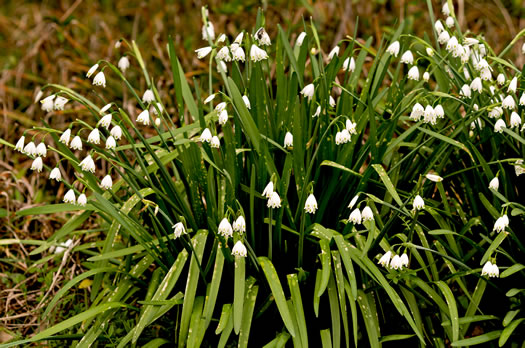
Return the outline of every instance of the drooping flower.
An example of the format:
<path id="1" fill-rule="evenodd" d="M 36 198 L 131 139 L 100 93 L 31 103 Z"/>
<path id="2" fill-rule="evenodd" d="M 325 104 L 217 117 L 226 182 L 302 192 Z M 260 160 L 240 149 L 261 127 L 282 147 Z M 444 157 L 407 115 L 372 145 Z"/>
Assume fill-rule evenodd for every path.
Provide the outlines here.
<path id="1" fill-rule="evenodd" d="M 456 37 L 454 36 L 452 36 L 447 42 L 446 46 L 446 50 L 454 54 L 457 50 L 459 45 L 459 43 Z"/>
<path id="2" fill-rule="evenodd" d="M 497 77 L 497 79 L 496 80 L 499 85 L 503 85 L 505 82 L 505 77 L 501 72 Z"/>
<path id="3" fill-rule="evenodd" d="M 455 24 L 454 20 L 451 16 L 447 17 L 445 22 L 448 28 L 453 28 Z"/>
<path id="4" fill-rule="evenodd" d="M 95 165 L 94 161 L 91 156 L 92 155 L 87 155 L 84 160 L 80 162 L 80 166 L 82 170 L 93 173 L 95 172 Z"/>
<path id="5" fill-rule="evenodd" d="M 439 19 L 435 21 L 434 27 L 435 29 L 438 34 L 443 33 L 441 32 L 445 31 L 444 27 L 440 20 Z"/>
<path id="6" fill-rule="evenodd" d="M 305 203 L 305 207 L 304 208 L 307 213 L 314 214 L 318 208 L 317 202 L 315 196 L 312 194 L 310 194 L 307 199 Z"/>
<path id="7" fill-rule="evenodd" d="M 328 60 L 332 60 L 334 56 L 338 56 L 340 48 L 338 47 L 340 46 L 335 46 L 330 52 L 328 55 Z"/>
<path id="8" fill-rule="evenodd" d="M 445 113 L 443 108 L 442 105 L 438 104 L 434 109 L 435 116 L 438 118 L 444 118 Z"/>
<path id="9" fill-rule="evenodd" d="M 523 160 L 519 159 L 521 160 L 517 160 L 514 166 L 516 176 L 521 176 L 519 175 L 525 174 L 525 168 L 521 165 L 523 165 Z"/>
<path id="10" fill-rule="evenodd" d="M 272 181 L 270 181 L 266 186 L 262 193 L 263 196 L 267 198 L 271 198 L 270 197 L 273 192 L 274 186 Z"/>
<path id="11" fill-rule="evenodd" d="M 206 104 L 210 102 L 215 98 L 216 94 L 212 94 L 210 95 L 205 99 L 203 103 Z"/>
<path id="12" fill-rule="evenodd" d="M 212 51 L 212 47 L 210 46 L 205 46 L 207 47 L 200 48 L 194 51 L 197 53 L 197 58 L 200 59 L 204 58 L 205 57 Z"/>
<path id="13" fill-rule="evenodd" d="M 508 88 L 507 93 L 516 93 L 517 85 L 517 78 L 515 75 L 514 77 L 511 81 Z"/>
<path id="14" fill-rule="evenodd" d="M 495 124 L 494 129 L 495 132 L 498 133 L 503 133 L 503 129 L 506 128 L 506 125 L 504 120 L 502 119 L 498 119 Z"/>
<path id="15" fill-rule="evenodd" d="M 418 195 L 414 198 L 413 205 L 413 209 L 415 210 L 419 210 L 423 209 L 425 205 L 424 201 L 420 195 Z"/>
<path id="16" fill-rule="evenodd" d="M 64 196 L 63 200 L 66 204 L 67 203 L 75 204 L 76 198 L 75 193 L 73 189 L 69 189 Z"/>
<path id="17" fill-rule="evenodd" d="M 516 104 L 514 98 L 513 99 L 512 95 L 507 95 L 509 96 L 505 97 L 502 103 L 502 107 L 505 109 L 514 109 L 516 108 Z"/>
<path id="18" fill-rule="evenodd" d="M 418 66 L 413 66 L 408 72 L 408 79 L 414 80 L 417 81 L 419 80 L 419 71 L 417 67 Z"/>
<path id="19" fill-rule="evenodd" d="M 521 124 L 521 117 L 517 113 L 513 111 L 511 115 L 510 124 L 511 128 L 519 127 Z"/>
<path id="20" fill-rule="evenodd" d="M 413 106 L 410 116 L 410 118 L 411 120 L 416 122 L 419 121 L 420 117 L 424 115 L 424 112 L 425 110 L 421 104 L 417 103 Z"/>
<path id="21" fill-rule="evenodd" d="M 73 242 L 73 240 L 71 239 L 69 239 L 63 243 L 59 244 L 56 248 L 55 247 L 54 254 L 59 254 L 63 252 L 70 247 Z"/>
<path id="22" fill-rule="evenodd" d="M 117 148 L 116 147 L 116 142 L 114 137 L 110 135 L 106 140 L 105 148 L 109 150 Z"/>
<path id="23" fill-rule="evenodd" d="M 281 206 L 281 200 L 279 195 L 277 192 L 273 191 L 268 199 L 267 203 L 267 207 L 270 208 L 280 208 Z"/>
<path id="24" fill-rule="evenodd" d="M 496 191 L 499 189 L 499 181 L 498 177 L 494 177 L 490 182 L 489 185 L 489 189 L 492 189 Z"/>
<path id="25" fill-rule="evenodd" d="M 349 57 L 348 59 L 347 57 L 343 63 L 343 70 L 346 71 L 350 71 L 351 73 L 355 71 L 356 64 L 354 59 L 353 57 Z"/>
<path id="26" fill-rule="evenodd" d="M 233 235 L 233 230 L 231 225 L 227 218 L 223 218 L 219 225 L 218 230 L 218 234 L 223 236 L 225 238 L 232 237 Z"/>
<path id="27" fill-rule="evenodd" d="M 392 259 L 390 263 L 390 268 L 397 270 L 402 270 L 403 264 L 402 266 L 402 261 L 399 255 L 395 255 Z"/>
<path id="28" fill-rule="evenodd" d="M 225 42 L 227 37 L 226 36 L 225 34 L 221 34 L 217 40 L 217 43 L 221 43 Z"/>
<path id="29" fill-rule="evenodd" d="M 99 114 L 102 115 L 108 110 L 111 108 L 112 104 L 113 103 L 109 103 L 107 104 L 99 110 Z"/>
<path id="30" fill-rule="evenodd" d="M 321 111 L 321 106 L 318 106 L 315 113 L 311 116 L 314 117 L 318 117 L 320 115 Z M 524 94 L 525 96 L 525 93 Z"/>
<path id="31" fill-rule="evenodd" d="M 250 51 L 250 58 L 253 62 L 257 62 L 263 60 L 268 59 L 268 55 L 266 51 L 260 48 L 254 44 L 252 44 Z"/>
<path id="32" fill-rule="evenodd" d="M 129 68 L 130 64 L 130 62 L 127 56 L 122 56 L 118 62 L 118 67 L 122 72 L 123 74 Z"/>
<path id="33" fill-rule="evenodd" d="M 445 1 L 442 7 L 442 12 L 445 16 L 449 16 L 450 14 L 450 10 L 448 4 L 448 3 L 449 2 Z"/>
<path id="34" fill-rule="evenodd" d="M 284 147 L 287 148 L 289 147 L 293 147 L 293 137 L 292 133 L 288 132 L 285 134 L 284 143 Z"/>
<path id="35" fill-rule="evenodd" d="M 85 194 L 83 193 L 81 194 L 80 194 L 77 200 L 77 204 L 80 206 L 85 206 L 87 203 L 87 198 Z"/>
<path id="36" fill-rule="evenodd" d="M 405 253 L 403 253 L 400 258 L 401 266 L 402 267 L 408 267 L 409 260 L 407 254 Z"/>
<path id="37" fill-rule="evenodd" d="M 394 41 L 394 42 L 390 44 L 386 51 L 391 55 L 395 57 L 397 57 L 399 53 L 400 49 L 400 45 L 399 41 Z"/>
<path id="38" fill-rule="evenodd" d="M 116 125 L 111 129 L 110 133 L 116 140 L 120 140 L 120 139 L 122 135 L 122 130 L 120 126 Z"/>
<path id="39" fill-rule="evenodd" d="M 74 137 L 70 144 L 71 149 L 76 150 L 82 150 L 82 141 L 81 139 L 78 135 Z"/>
<path id="40" fill-rule="evenodd" d="M 245 232 L 246 230 L 246 223 L 244 218 L 241 214 L 233 223 L 233 230 L 240 233 L 241 234 Z"/>
<path id="41" fill-rule="evenodd" d="M 499 269 L 496 265 L 491 263 L 490 261 L 487 261 L 484 266 L 483 266 L 481 275 L 483 276 L 487 275 L 490 277 L 499 277 Z"/>
<path id="42" fill-rule="evenodd" d="M 89 78 L 93 75 L 94 72 L 98 69 L 99 65 L 100 64 L 96 64 L 91 67 L 90 68 L 86 74 L 86 77 Z"/>
<path id="43" fill-rule="evenodd" d="M 389 251 L 382 256 L 378 262 L 381 266 L 385 267 L 385 268 L 389 266 L 390 260 L 392 253 L 393 252 Z"/>
<path id="44" fill-rule="evenodd" d="M 151 89 L 147 89 L 144 93 L 142 99 L 143 103 L 148 104 L 149 104 L 155 101 L 155 97 L 153 92 Z"/>
<path id="45" fill-rule="evenodd" d="M 238 46 L 234 49 L 232 44 L 231 48 L 232 56 L 234 61 L 240 61 L 245 62 L 245 53 L 243 48 Z"/>
<path id="46" fill-rule="evenodd" d="M 226 102 L 222 102 L 218 104 L 217 104 L 215 108 L 215 111 L 217 111 L 217 113 L 221 113 L 226 108 L 227 104 Z"/>
<path id="47" fill-rule="evenodd" d="M 424 112 L 424 122 L 427 123 L 434 125 L 436 124 L 436 120 L 437 118 L 434 109 L 431 105 L 427 105 Z"/>
<path id="48" fill-rule="evenodd" d="M 352 209 L 353 207 L 357 202 L 359 198 L 359 195 L 355 195 L 350 202 L 348 206 L 348 208 Z"/>
<path id="49" fill-rule="evenodd" d="M 247 109 L 251 109 L 251 106 L 250 101 L 248 97 L 249 96 L 243 95 L 243 97 L 242 98 L 244 102 Z"/>
<path id="50" fill-rule="evenodd" d="M 271 45 L 271 41 L 269 36 L 265 30 L 263 27 L 259 28 L 255 34 L 255 38 L 258 40 L 259 44 L 269 46 Z"/>
<path id="51" fill-rule="evenodd" d="M 483 85 L 482 87 L 482 82 L 480 77 L 476 77 L 471 83 L 470 85 L 470 89 L 479 93 L 482 93 Z"/>
<path id="52" fill-rule="evenodd" d="M 57 167 L 55 167 L 50 173 L 49 178 L 52 180 L 60 181 L 62 177 L 61 174 L 60 169 Z"/>
<path id="53" fill-rule="evenodd" d="M 212 22 L 208 21 L 207 24 L 203 24 L 202 29 L 202 39 L 207 41 L 210 40 L 212 41 L 215 40 L 215 34 L 214 27 Z"/>
<path id="54" fill-rule="evenodd" d="M 47 148 L 45 144 L 46 143 L 41 142 L 37 147 L 36 145 L 36 152 L 37 156 L 44 157 L 48 156 L 47 155 Z"/>
<path id="55" fill-rule="evenodd" d="M 99 86 L 106 87 L 106 79 L 104 74 L 103 71 L 101 71 L 94 77 L 93 81 L 93 85 Z"/>
<path id="56" fill-rule="evenodd" d="M 336 104 L 335 99 L 331 96 L 329 96 L 329 104 L 331 108 L 332 106 L 332 108 L 336 106 Z"/>
<path id="57" fill-rule="evenodd" d="M 439 182 L 443 181 L 443 178 L 440 176 L 436 174 L 434 174 L 428 173 L 427 175 L 426 173 L 426 178 L 434 182 Z"/>
<path id="58" fill-rule="evenodd" d="M 220 140 L 217 136 L 213 136 L 210 142 L 210 146 L 213 148 L 219 148 L 220 146 Z"/>
<path id="59" fill-rule="evenodd" d="M 14 151 L 18 151 L 22 153 L 24 152 L 25 137 L 23 134 L 17 142 L 14 149 L 16 150 Z"/>
<path id="60" fill-rule="evenodd" d="M 308 98 L 308 100 L 311 100 L 315 92 L 315 88 L 313 84 L 308 84 L 301 90 L 300 94 L 304 95 L 303 96 Z"/>
<path id="61" fill-rule="evenodd" d="M 87 142 L 89 143 L 98 144 L 100 143 L 100 133 L 98 129 L 99 128 L 94 128 L 90 133 L 88 136 Z"/>
<path id="62" fill-rule="evenodd" d="M 354 225 L 361 224 L 362 218 L 359 208 L 355 208 L 351 213 L 348 220 L 354 224 Z"/>
<path id="63" fill-rule="evenodd" d="M 23 152 L 28 155 L 31 156 L 35 156 L 36 154 L 36 147 L 33 141 L 32 141 L 25 145 Z"/>
<path id="64" fill-rule="evenodd" d="M 217 64 L 217 71 L 220 73 L 226 73 L 228 70 L 227 66 L 225 62 L 221 60 L 219 60 Z"/>
<path id="65" fill-rule="evenodd" d="M 243 39 L 244 33 L 245 32 L 242 32 L 235 38 L 234 43 L 235 43 L 239 45 L 241 44 Z"/>
<path id="66" fill-rule="evenodd" d="M 509 222 L 509 220 L 507 215 L 505 213 L 504 215 L 498 218 L 495 223 L 493 229 L 493 231 L 500 232 L 504 231 L 507 226 L 508 228 Z"/>
<path id="67" fill-rule="evenodd" d="M 524 106 L 525 106 L 525 91 L 520 98 L 519 103 L 519 105 Z"/>
<path id="68" fill-rule="evenodd" d="M 108 114 L 104 116 L 99 120 L 98 124 L 107 129 L 108 129 L 111 124 L 112 118 L 112 114 Z"/>
<path id="69" fill-rule="evenodd" d="M 430 57 L 432 57 L 434 55 L 434 51 L 431 47 L 427 47 L 426 50 L 427 55 Z"/>
<path id="70" fill-rule="evenodd" d="M 207 128 L 201 133 L 200 140 L 201 142 L 205 142 L 209 143 L 211 142 L 212 136 L 211 131 Z"/>
<path id="71" fill-rule="evenodd" d="M 174 230 L 174 235 L 175 239 L 181 237 L 181 235 L 186 233 L 184 225 L 182 222 L 179 222 L 172 226 L 172 227 Z"/>
<path id="72" fill-rule="evenodd" d="M 400 60 L 401 63 L 408 64 L 413 64 L 414 60 L 414 58 L 412 52 L 409 50 L 408 50 L 404 52 Z"/>
<path id="73" fill-rule="evenodd" d="M 43 167 L 43 161 L 41 157 L 36 157 L 33 161 L 31 166 L 30 169 L 39 172 L 41 172 Z"/>
<path id="74" fill-rule="evenodd" d="M 219 114 L 218 119 L 219 124 L 222 125 L 226 124 L 226 123 L 228 120 L 228 115 L 227 110 L 223 109 Z"/>
<path id="75" fill-rule="evenodd" d="M 304 39 L 306 36 L 306 32 L 301 32 L 303 33 L 300 33 L 296 40 L 295 45 L 298 46 L 302 46 Z"/>
<path id="76" fill-rule="evenodd" d="M 143 110 L 137 117 L 136 121 L 137 123 L 141 123 L 146 126 L 150 125 L 150 118 L 149 111 L 146 109 L 147 110 Z"/>
<path id="77" fill-rule="evenodd" d="M 347 119 L 345 123 L 345 128 L 348 132 L 350 134 L 357 134 L 356 128 L 357 124 L 357 123 L 352 121 L 349 119 Z"/>
<path id="78" fill-rule="evenodd" d="M 111 189 L 113 184 L 113 182 L 111 177 L 108 173 L 101 181 L 101 185 L 100 183 L 101 188 L 106 189 Z"/>
<path id="79" fill-rule="evenodd" d="M 428 82 L 430 77 L 430 75 L 428 71 L 425 71 L 423 75 L 423 80 L 426 82 Z"/>
<path id="80" fill-rule="evenodd" d="M 237 257 L 246 257 L 247 255 L 247 250 L 243 243 L 240 240 L 236 242 L 236 243 L 232 249 L 232 255 L 236 256 Z"/>
<path id="81" fill-rule="evenodd" d="M 446 44 L 450 39 L 450 36 L 448 32 L 444 30 L 442 31 L 441 31 L 438 37 L 438 42 L 442 45 Z"/>
<path id="82" fill-rule="evenodd" d="M 57 96 L 54 101 L 54 102 L 53 106 L 55 110 L 64 110 L 64 108 L 65 104 L 69 101 L 68 99 L 61 96 Z"/>
<path id="83" fill-rule="evenodd" d="M 232 60 L 231 59 L 228 47 L 226 46 L 224 46 L 218 51 L 217 56 L 218 59 L 223 60 L 228 62 Z"/>
<path id="84" fill-rule="evenodd" d="M 361 214 L 363 222 L 364 221 L 372 221 L 374 220 L 374 216 L 372 211 L 370 207 L 368 206 L 364 207 Z"/>
<path id="85" fill-rule="evenodd" d="M 460 95 L 461 95 L 467 98 L 471 98 L 471 90 L 469 86 L 470 85 L 464 84 L 466 85 L 463 85 L 460 91 Z"/>

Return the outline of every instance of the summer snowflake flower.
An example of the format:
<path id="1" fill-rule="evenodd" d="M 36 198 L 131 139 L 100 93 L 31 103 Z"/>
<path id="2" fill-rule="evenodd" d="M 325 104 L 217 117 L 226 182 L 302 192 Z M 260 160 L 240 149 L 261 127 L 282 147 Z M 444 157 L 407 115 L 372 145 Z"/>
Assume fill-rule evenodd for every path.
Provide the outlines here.
<path id="1" fill-rule="evenodd" d="M 33 161 L 31 166 L 30 169 L 39 172 L 41 172 L 43 168 L 43 162 L 41 157 L 36 157 Z"/>
<path id="2" fill-rule="evenodd" d="M 245 60 L 245 53 L 243 48 L 238 46 L 234 49 L 234 48 L 233 44 L 230 49 L 231 49 L 232 54 L 234 62 L 235 61 L 240 61 L 244 62 Z"/>
<path id="3" fill-rule="evenodd" d="M 228 120 L 228 114 L 226 110 L 224 109 L 219 113 L 218 120 L 219 124 L 222 125 L 226 124 L 226 123 Z"/>
<path id="4" fill-rule="evenodd" d="M 155 101 L 155 97 L 153 92 L 151 89 L 147 89 L 144 93 L 142 99 L 143 103 L 147 104 L 151 103 Z"/>
<path id="5" fill-rule="evenodd" d="M 444 118 L 445 113 L 443 108 L 442 105 L 438 104 L 434 109 L 434 113 L 437 118 Z"/>
<path id="6" fill-rule="evenodd" d="M 304 208 L 307 213 L 314 214 L 318 208 L 317 202 L 315 196 L 312 194 L 310 194 L 307 199 L 305 203 L 305 208 Z"/>
<path id="7" fill-rule="evenodd" d="M 434 51 L 431 47 L 427 47 L 426 50 L 427 55 L 430 57 L 432 57 L 434 55 Z"/>
<path id="8" fill-rule="evenodd" d="M 107 129 L 108 129 L 111 124 L 112 116 L 112 114 L 107 114 L 100 119 L 98 124 Z"/>
<path id="9" fill-rule="evenodd" d="M 120 140 L 120 139 L 122 135 L 122 130 L 120 126 L 116 125 L 111 129 L 110 133 L 116 140 Z"/>
<path id="10" fill-rule="evenodd" d="M 448 32 L 443 30 L 439 35 L 438 38 L 438 42 L 442 45 L 446 44 L 450 39 L 450 36 Z"/>
<path id="11" fill-rule="evenodd" d="M 98 69 L 99 65 L 100 64 L 96 64 L 91 67 L 90 68 L 86 74 L 86 77 L 89 78 L 93 75 L 94 72 Z"/>
<path id="12" fill-rule="evenodd" d="M 210 143 L 212 138 L 212 136 L 211 132 L 207 127 L 202 133 L 200 137 L 200 141 Z"/>
<path id="13" fill-rule="evenodd" d="M 239 45 L 241 44 L 243 39 L 244 33 L 245 32 L 242 32 L 235 38 L 234 43 L 235 43 Z"/>
<path id="14" fill-rule="evenodd" d="M 470 89 L 479 93 L 482 93 L 482 88 L 483 90 L 481 78 L 480 77 L 476 77 L 471 83 L 470 85 Z"/>
<path id="15" fill-rule="evenodd" d="M 345 127 L 349 134 L 357 134 L 356 128 L 357 124 L 349 119 L 347 119 L 345 123 Z"/>
<path id="16" fill-rule="evenodd" d="M 522 54 L 525 54 L 525 42 L 522 46 Z"/>
<path id="17" fill-rule="evenodd" d="M 429 72 L 425 71 L 423 75 L 423 79 L 426 83 L 427 81 L 428 83 L 430 76 Z"/>
<path id="18" fill-rule="evenodd" d="M 460 94 L 461 95 L 467 98 L 471 98 L 471 90 L 469 86 L 470 85 L 464 84 L 461 89 Z"/>
<path id="19" fill-rule="evenodd" d="M 331 96 L 329 96 L 329 104 L 331 108 L 332 106 L 332 108 L 336 106 L 336 104 L 335 99 Z"/>
<path id="20" fill-rule="evenodd" d="M 217 56 L 218 59 L 223 60 L 227 62 L 231 61 L 231 56 L 230 58 L 229 50 L 227 46 L 224 46 L 218 51 Z"/>
<path id="21" fill-rule="evenodd" d="M 123 74 L 129 68 L 130 64 L 130 62 L 127 56 L 122 56 L 118 62 L 118 67 L 122 72 Z"/>
<path id="22" fill-rule="evenodd" d="M 172 227 L 174 230 L 174 237 L 177 238 L 181 237 L 181 235 L 186 233 L 185 228 L 182 222 L 179 222 L 172 226 Z"/>
<path id="23" fill-rule="evenodd" d="M 413 64 L 414 60 L 414 58 L 412 52 L 409 50 L 408 50 L 404 52 L 401 58 L 400 62 L 406 64 Z"/>
<path id="24" fill-rule="evenodd" d="M 364 221 L 372 221 L 374 220 L 374 216 L 372 211 L 370 207 L 368 206 L 367 206 L 362 210 L 362 214 L 361 214 L 363 222 Z"/>
<path id="25" fill-rule="evenodd" d="M 504 120 L 502 119 L 498 119 L 495 124 L 494 129 L 495 132 L 498 133 L 503 133 L 503 129 L 506 128 L 506 125 Z"/>
<path id="26" fill-rule="evenodd" d="M 516 176 L 521 176 L 519 175 L 525 174 L 525 168 L 522 167 L 523 163 L 523 160 L 519 159 L 521 160 L 517 160 L 514 166 Z"/>
<path id="27" fill-rule="evenodd" d="M 103 71 L 101 71 L 94 77 L 93 81 L 93 85 L 99 86 L 106 87 L 106 79 L 104 74 Z"/>
<path id="28" fill-rule="evenodd" d="M 217 136 L 213 136 L 210 142 L 210 146 L 213 148 L 219 148 L 220 146 L 220 141 L 218 137 Z"/>
<path id="29" fill-rule="evenodd" d="M 456 37 L 454 36 L 453 36 L 447 41 L 446 50 L 452 53 L 456 52 L 458 47 L 459 43 Z"/>
<path id="30" fill-rule="evenodd" d="M 495 265 L 497 264 L 493 264 L 489 261 L 487 261 L 484 266 L 483 265 L 481 276 L 487 275 L 490 277 L 499 277 L 499 268 Z"/>
<path id="31" fill-rule="evenodd" d="M 267 207 L 270 208 L 280 208 L 281 206 L 281 201 L 280 197 L 276 191 L 272 192 L 267 202 Z"/>
<path id="32" fill-rule="evenodd" d="M 419 121 L 420 117 L 424 115 L 424 112 L 425 110 L 421 104 L 417 103 L 413 106 L 410 116 L 410 118 L 411 120 L 416 122 Z"/>
<path id="33" fill-rule="evenodd" d="M 211 46 L 207 46 L 207 47 L 200 48 L 194 51 L 197 53 L 197 58 L 200 59 L 204 58 L 205 57 L 212 51 L 212 47 Z"/>
<path id="34" fill-rule="evenodd" d="M 81 139 L 78 135 L 74 137 L 70 144 L 71 149 L 76 150 L 82 150 L 82 141 Z"/>
<path id="35" fill-rule="evenodd" d="M 210 102 L 215 98 L 216 94 L 212 94 L 210 95 L 205 99 L 203 103 L 206 104 Z"/>
<path id="36" fill-rule="evenodd" d="M 509 220 L 507 215 L 505 214 L 496 220 L 495 225 L 494 223 L 493 231 L 495 231 L 499 233 L 505 230 L 505 228 L 509 226 Z"/>
<path id="37" fill-rule="evenodd" d="M 202 28 L 202 39 L 205 40 L 209 40 L 213 41 L 215 38 L 215 34 L 214 27 L 212 22 L 208 21 L 207 24 L 208 25 L 204 24 Z"/>
<path id="38" fill-rule="evenodd" d="M 490 182 L 489 185 L 489 189 L 492 189 L 496 191 L 499 189 L 499 181 L 498 177 L 494 177 Z"/>
<path id="39" fill-rule="evenodd" d="M 269 46 L 271 45 L 271 41 L 269 36 L 265 30 L 263 27 L 259 28 L 255 34 L 255 38 L 259 41 L 259 44 Z"/>
<path id="40" fill-rule="evenodd" d="M 112 104 L 113 103 L 109 103 L 107 104 L 99 110 L 99 114 L 102 115 L 108 110 L 111 108 Z"/>
<path id="41" fill-rule="evenodd" d="M 361 224 L 362 217 L 361 214 L 360 210 L 357 208 L 351 212 L 351 213 L 348 220 L 354 224 L 354 225 Z"/>
<path id="42" fill-rule="evenodd" d="M 243 102 L 244 102 L 247 109 L 251 109 L 251 106 L 250 101 L 248 97 L 249 96 L 243 95 L 242 100 L 243 98 Z"/>
<path id="43" fill-rule="evenodd" d="M 434 174 L 432 174 L 428 173 L 427 175 L 426 173 L 426 178 L 434 182 L 439 182 L 443 181 L 443 178 L 441 176 Z"/>
<path id="44" fill-rule="evenodd" d="M 87 155 L 85 159 L 84 160 L 80 162 L 80 166 L 83 171 L 85 171 L 93 173 L 95 172 L 95 165 L 94 161 L 91 156 L 92 155 Z"/>
<path id="45" fill-rule="evenodd" d="M 404 267 L 408 267 L 409 260 L 407 254 L 405 253 L 403 253 L 400 258 L 401 266 Z"/>
<path id="46" fill-rule="evenodd" d="M 311 116 L 314 117 L 318 117 L 320 115 L 321 111 L 321 106 L 318 106 L 315 113 Z M 525 92 L 524 95 L 525 97 Z"/>
<path id="47" fill-rule="evenodd" d="M 448 2 L 444 1 L 446 2 L 444 3 L 442 8 L 442 12 L 445 16 L 449 16 L 450 14 L 450 10 L 448 6 Z"/>
<path id="48" fill-rule="evenodd" d="M 85 206 L 87 203 L 87 198 L 85 194 L 83 193 L 81 194 L 80 194 L 77 200 L 77 204 L 80 206 Z"/>
<path id="49" fill-rule="evenodd" d="M 268 59 L 268 55 L 266 51 L 253 44 L 251 47 L 250 52 L 250 58 L 253 62 L 257 62 L 263 60 Z"/>
<path id="50" fill-rule="evenodd" d="M 42 157 L 46 157 L 47 153 L 47 149 L 46 145 L 42 142 L 37 146 L 36 147 L 36 153 L 37 155 Z"/>
<path id="51" fill-rule="evenodd" d="M 98 128 L 94 128 L 90 133 L 88 136 L 87 142 L 95 144 L 99 144 L 100 142 L 100 134 Z"/>
<path id="52" fill-rule="evenodd" d="M 232 250 L 232 255 L 236 256 L 237 257 L 246 257 L 247 255 L 247 250 L 246 248 L 240 240 L 238 241 L 237 241 Z"/>
<path id="53" fill-rule="evenodd" d="M 447 17 L 445 22 L 448 28 L 453 28 L 455 24 L 454 20 L 451 16 Z"/>
<path id="54" fill-rule="evenodd" d="M 263 196 L 267 198 L 271 198 L 270 197 L 273 192 L 274 186 L 272 181 L 270 181 L 265 188 L 262 193 Z"/>
<path id="55" fill-rule="evenodd" d="M 57 110 L 64 110 L 64 108 L 65 104 L 69 101 L 68 99 L 61 96 L 57 96 L 55 100 L 54 101 L 54 109 Z"/>
<path id="56" fill-rule="evenodd" d="M 17 142 L 14 149 L 16 150 L 14 151 L 24 152 L 25 137 L 24 135 L 20 137 L 20 138 Z"/>
<path id="57" fill-rule="evenodd" d="M 348 59 L 347 57 L 343 63 L 343 70 L 346 71 L 350 71 L 351 73 L 355 71 L 355 65 L 356 65 L 355 61 L 353 57 L 349 57 Z"/>
<path id="58" fill-rule="evenodd" d="M 303 96 L 308 98 L 308 100 L 311 100 L 315 92 L 315 88 L 313 84 L 308 84 L 301 90 L 300 94 L 304 95 Z"/>
<path id="59" fill-rule="evenodd" d="M 435 29 L 438 34 L 443 33 L 441 32 L 445 31 L 444 27 L 440 20 L 439 19 L 435 22 L 434 27 Z"/>
<path id="60" fill-rule="evenodd" d="M 225 238 L 232 237 L 233 235 L 233 230 L 231 225 L 229 221 L 225 218 L 223 218 L 219 225 L 218 230 L 218 234 L 224 237 Z"/>
<path id="61" fill-rule="evenodd" d="M 430 123 L 431 125 L 435 125 L 437 120 L 436 114 L 434 109 L 431 105 L 427 105 L 424 112 L 424 122 L 426 123 Z"/>
<path id="62" fill-rule="evenodd" d="M 394 41 L 396 42 L 391 43 L 387 49 L 386 51 L 391 55 L 395 57 L 397 57 L 399 53 L 400 49 L 400 45 L 399 41 Z"/>
<path id="63" fill-rule="evenodd" d="M 64 196 L 63 200 L 66 204 L 67 203 L 75 204 L 76 198 L 75 193 L 73 189 L 71 189 L 67 191 L 67 192 Z"/>
<path id="64" fill-rule="evenodd" d="M 390 263 L 390 268 L 397 270 L 402 270 L 403 264 L 402 266 L 402 261 L 399 255 L 395 255 L 392 259 Z"/>
<path id="65" fill-rule="evenodd" d="M 413 205 L 413 209 L 415 210 L 419 210 L 423 209 L 425 205 L 424 201 L 420 195 L 418 195 L 414 198 Z"/>
<path id="66" fill-rule="evenodd" d="M 497 76 L 497 80 L 496 78 L 498 84 L 501 85 L 503 85 L 505 82 L 505 76 L 501 73 Z"/>
<path id="67" fill-rule="evenodd" d="M 36 147 L 33 141 L 31 141 L 25 146 L 23 152 L 28 155 L 31 156 L 35 156 L 36 154 Z"/>
<path id="68" fill-rule="evenodd" d="M 479 40 L 472 38 L 464 38 L 463 43 L 464 46 L 471 46 L 479 43 Z"/>
<path id="69" fill-rule="evenodd" d="M 113 183 L 112 179 L 110 175 L 106 175 L 102 180 L 100 185 L 102 188 L 107 190 L 112 188 Z"/>
<path id="70" fill-rule="evenodd" d="M 141 123 L 146 126 L 150 125 L 150 118 L 149 111 L 147 110 L 143 110 L 138 116 L 136 120 L 137 123 Z"/>
<path id="71" fill-rule="evenodd" d="M 515 76 L 511 81 L 508 88 L 507 93 L 516 93 L 517 85 L 517 77 Z"/>
<path id="72" fill-rule="evenodd" d="M 408 72 L 408 79 L 414 80 L 417 81 L 419 80 L 419 71 L 417 67 L 418 66 L 413 66 Z"/>
<path id="73" fill-rule="evenodd" d="M 349 209 L 353 208 L 353 207 L 357 202 L 359 198 L 359 194 L 358 194 L 354 196 L 350 202 L 348 206 Z"/>
<path id="74" fill-rule="evenodd" d="M 508 95 L 503 101 L 502 103 L 502 107 L 505 109 L 515 109 L 516 105 L 514 98 L 513 99 L 512 95 Z"/>
<path id="75" fill-rule="evenodd" d="M 244 218 L 241 214 L 234 222 L 233 225 L 233 230 L 242 234 L 243 233 L 246 231 L 246 223 Z"/>
<path id="76" fill-rule="evenodd" d="M 293 137 L 292 133 L 288 132 L 285 135 L 284 142 L 284 146 L 285 148 L 289 147 L 293 147 Z"/>
<path id="77" fill-rule="evenodd" d="M 306 36 L 306 32 L 303 32 L 297 37 L 295 45 L 298 46 L 302 46 L 304 39 Z"/>
<path id="78" fill-rule="evenodd" d="M 334 56 L 338 56 L 340 48 L 338 47 L 340 46 L 335 46 L 330 52 L 328 56 L 328 60 L 332 60 Z"/>
<path id="79" fill-rule="evenodd" d="M 221 34 L 217 40 L 217 43 L 221 43 L 225 42 L 227 37 L 226 36 L 225 34 Z"/>
<path id="80" fill-rule="evenodd" d="M 116 141 L 114 137 L 110 135 L 106 140 L 105 148 L 109 150 L 117 148 L 116 147 Z"/>
<path id="81" fill-rule="evenodd" d="M 522 95 L 519 101 L 519 105 L 524 106 L 525 106 L 525 92 L 523 93 L 522 94 Z"/>
<path id="82" fill-rule="evenodd" d="M 521 124 L 521 117 L 517 113 L 513 111 L 511 115 L 510 124 L 511 128 L 519 127 Z"/>
<path id="83" fill-rule="evenodd" d="M 216 110 L 219 114 L 220 113 L 226 108 L 227 104 L 226 102 L 222 102 L 218 104 L 217 104 L 215 108 L 215 112 Z"/>
<path id="84" fill-rule="evenodd" d="M 382 256 L 378 262 L 381 266 L 385 267 L 385 268 L 389 266 L 390 260 L 392 253 L 393 252 L 389 251 Z"/>
<path id="85" fill-rule="evenodd" d="M 483 81 L 490 81 L 492 78 L 492 74 L 490 70 L 488 69 L 484 69 L 480 71 L 480 76 Z"/>

